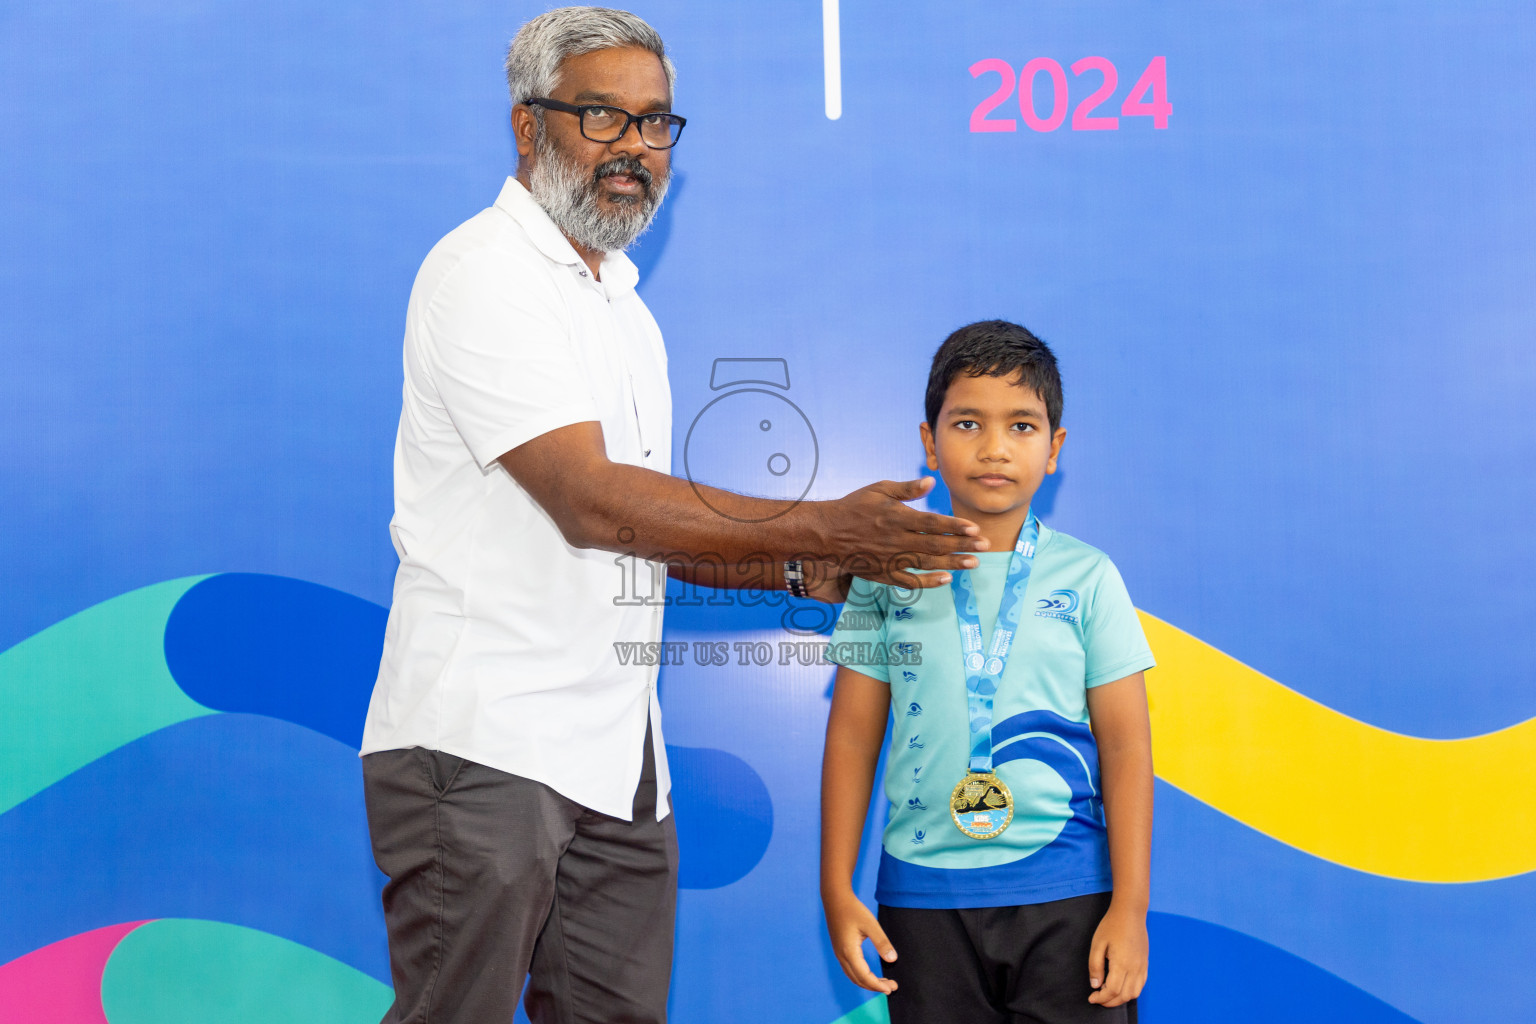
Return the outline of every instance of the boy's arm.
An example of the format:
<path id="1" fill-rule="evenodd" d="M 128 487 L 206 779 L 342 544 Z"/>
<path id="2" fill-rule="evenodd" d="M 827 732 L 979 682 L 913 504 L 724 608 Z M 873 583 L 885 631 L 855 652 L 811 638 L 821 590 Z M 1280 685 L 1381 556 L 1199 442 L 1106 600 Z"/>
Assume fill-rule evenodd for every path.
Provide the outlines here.
<path id="1" fill-rule="evenodd" d="M 1095 990 L 1088 1001 L 1105 1006 L 1118 1006 L 1139 996 L 1147 976 L 1149 947 L 1145 921 L 1149 902 L 1153 788 L 1150 728 L 1143 673 L 1137 673 L 1086 691 L 1091 724 L 1098 749 L 1113 882 L 1112 904 L 1095 932 L 1089 958 L 1089 982 Z"/>
<path id="2" fill-rule="evenodd" d="M 824 751 L 821 798 L 821 893 L 832 948 L 849 979 L 863 988 L 887 994 L 895 990 L 896 982 L 875 976 L 864 959 L 861 944 L 869 937 L 881 957 L 888 962 L 896 959 L 896 954 L 873 914 L 854 894 L 852 883 L 890 706 L 889 685 L 841 665 L 837 671 Z"/>

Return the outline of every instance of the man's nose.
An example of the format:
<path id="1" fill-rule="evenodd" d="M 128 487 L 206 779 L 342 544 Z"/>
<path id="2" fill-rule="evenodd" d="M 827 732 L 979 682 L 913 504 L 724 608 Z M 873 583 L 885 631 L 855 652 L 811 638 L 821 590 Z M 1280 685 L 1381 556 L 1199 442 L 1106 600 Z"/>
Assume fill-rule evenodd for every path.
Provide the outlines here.
<path id="1" fill-rule="evenodd" d="M 609 144 L 610 151 L 616 154 L 639 158 L 647 148 L 644 144 L 640 132 L 640 123 L 632 122 L 626 126 L 623 134 L 616 140 Z"/>

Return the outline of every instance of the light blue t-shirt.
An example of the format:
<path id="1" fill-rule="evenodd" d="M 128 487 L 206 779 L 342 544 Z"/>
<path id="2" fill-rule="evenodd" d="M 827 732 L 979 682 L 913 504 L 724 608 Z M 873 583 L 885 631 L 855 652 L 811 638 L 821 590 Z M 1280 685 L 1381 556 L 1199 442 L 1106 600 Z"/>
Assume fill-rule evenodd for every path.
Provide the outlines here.
<path id="1" fill-rule="evenodd" d="M 828 648 L 827 658 L 890 685 L 893 718 L 884 787 L 890 806 L 876 891 L 877 902 L 897 907 L 954 908 L 1023 905 L 1112 889 L 1096 747 L 1088 722 L 1087 689 L 1154 666 L 1153 658 L 1122 579 L 1109 558 L 1097 549 L 1042 525 L 1016 636 L 995 697 L 992 734 L 995 772 L 1010 788 L 1016 808 L 1012 822 L 1000 836 L 986 841 L 968 838 L 953 824 L 948 808 L 951 791 L 969 770 L 969 719 L 957 619 L 949 586 L 911 592 L 856 578 Z M 971 571 L 985 644 L 995 622 L 1012 551 L 979 553 L 980 566 Z"/>

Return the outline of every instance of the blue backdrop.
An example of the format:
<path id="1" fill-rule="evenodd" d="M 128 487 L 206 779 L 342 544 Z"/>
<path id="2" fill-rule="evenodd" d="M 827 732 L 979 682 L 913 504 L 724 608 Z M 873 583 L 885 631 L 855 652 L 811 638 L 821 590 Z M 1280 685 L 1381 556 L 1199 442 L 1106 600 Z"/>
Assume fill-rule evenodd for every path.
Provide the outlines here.
<path id="1" fill-rule="evenodd" d="M 1112 554 L 1140 607 L 1343 715 L 1398 733 L 1441 740 L 1490 733 L 1536 716 L 1527 623 L 1536 615 L 1536 430 L 1532 430 L 1536 139 L 1536 14 L 1527 5 L 1081 0 L 1009 4 L 657 3 L 638 10 L 664 34 L 679 68 L 676 109 L 689 118 L 668 203 L 634 255 L 670 353 L 677 467 L 718 357 L 779 358 L 817 443 L 812 498 L 919 473 L 921 394 L 930 353 L 954 326 L 988 316 L 1020 320 L 1054 345 L 1064 367 L 1068 440 L 1044 518 Z M 129 997 L 176 968 L 125 945 L 180 918 L 261 930 L 388 983 L 354 755 L 395 564 L 387 534 L 405 302 L 418 264 L 438 237 L 491 202 L 513 163 L 501 53 L 537 4 L 114 0 L 0 8 L 0 289 L 6 370 L 0 383 L 0 672 L 0 761 L 15 783 L 0 812 L 0 1003 L 78 983 L 44 947 L 152 919 L 92 961 L 111 1024 L 163 1014 Z M 1386 877 L 1317 857 L 1159 782 L 1148 1021 L 1475 1021 L 1536 1019 L 1536 884 L 1529 873 L 1446 885 Z M 878 1020 L 826 950 L 816 892 L 816 785 L 830 669 L 736 664 L 666 667 L 661 692 L 677 770 L 685 865 L 672 1010 L 681 1022 Z M 668 640 L 781 640 L 781 608 L 672 608 Z M 1136 114 L 1137 82 L 1163 68 L 1169 115 Z M 1068 98 L 1055 102 L 1051 64 L 977 112 L 1037 57 L 1057 62 Z M 363 986 L 346 1019 L 368 1019 L 380 994 Z M 258 1014 L 233 981 L 216 998 Z M 182 1007 L 211 1005 L 190 978 Z M 306 985 L 352 984 L 316 968 Z M 1118 84 L 1093 104 L 1108 65 Z"/>

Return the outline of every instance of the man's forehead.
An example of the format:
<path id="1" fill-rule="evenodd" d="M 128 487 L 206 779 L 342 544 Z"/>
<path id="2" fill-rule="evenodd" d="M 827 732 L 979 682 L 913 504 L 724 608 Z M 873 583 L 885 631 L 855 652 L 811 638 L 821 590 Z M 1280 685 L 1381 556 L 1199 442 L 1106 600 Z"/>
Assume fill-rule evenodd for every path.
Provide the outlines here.
<path id="1" fill-rule="evenodd" d="M 594 103 L 611 104 L 618 103 L 621 98 L 617 93 L 596 88 L 588 88 L 576 93 L 574 100 L 579 103 Z"/>
<path id="2" fill-rule="evenodd" d="M 645 105 L 652 108 L 669 105 L 668 81 L 660 58 L 644 48 L 627 46 L 601 49 L 567 58 L 561 63 L 558 78 L 558 89 L 574 102 L 589 103 Z"/>

